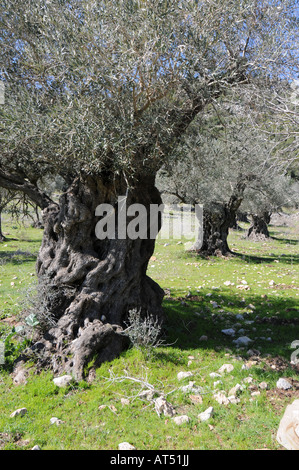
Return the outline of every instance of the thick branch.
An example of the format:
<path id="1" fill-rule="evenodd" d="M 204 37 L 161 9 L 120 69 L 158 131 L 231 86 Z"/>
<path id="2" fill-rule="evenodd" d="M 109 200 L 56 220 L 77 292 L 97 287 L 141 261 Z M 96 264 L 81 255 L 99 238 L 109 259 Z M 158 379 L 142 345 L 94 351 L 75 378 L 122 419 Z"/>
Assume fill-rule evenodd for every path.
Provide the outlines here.
<path id="1" fill-rule="evenodd" d="M 25 178 L 18 175 L 13 175 L 7 174 L 0 170 L 0 187 L 10 190 L 24 193 L 31 201 L 42 209 L 46 208 L 51 204 L 54 202 L 43 192 L 35 185 Z"/>

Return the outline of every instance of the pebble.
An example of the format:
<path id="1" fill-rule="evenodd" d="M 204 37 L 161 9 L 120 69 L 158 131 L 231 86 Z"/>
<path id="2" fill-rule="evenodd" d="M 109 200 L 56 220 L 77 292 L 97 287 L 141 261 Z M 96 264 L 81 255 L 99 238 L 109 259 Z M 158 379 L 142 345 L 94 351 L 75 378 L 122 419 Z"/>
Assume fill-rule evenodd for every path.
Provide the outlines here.
<path id="1" fill-rule="evenodd" d="M 201 422 L 206 421 L 212 417 L 214 411 L 213 407 L 209 407 L 208 409 L 198 415 L 198 417 L 200 420 Z"/>
<path id="2" fill-rule="evenodd" d="M 234 336 L 235 334 L 235 330 L 232 328 L 228 328 L 230 329 L 224 329 L 223 328 L 222 333 L 228 336 Z"/>
<path id="3" fill-rule="evenodd" d="M 218 371 L 220 374 L 226 372 L 232 372 L 234 370 L 234 366 L 231 364 L 223 364 L 219 369 Z"/>
<path id="4" fill-rule="evenodd" d="M 288 390 L 288 389 L 292 388 L 292 387 L 291 383 L 287 380 L 283 378 L 281 378 L 277 381 L 276 385 L 278 389 Z"/>
<path id="5" fill-rule="evenodd" d="M 235 340 L 233 340 L 233 343 L 237 345 L 238 346 L 247 346 L 254 340 L 252 340 L 246 336 L 242 336 L 240 337 Z"/>
<path id="6" fill-rule="evenodd" d="M 50 422 L 52 425 L 55 424 L 58 426 L 64 423 L 63 422 L 63 421 L 56 417 L 52 417 L 50 420 Z"/>
<path id="7" fill-rule="evenodd" d="M 25 408 L 21 408 L 16 410 L 10 415 L 10 417 L 23 416 L 27 413 L 27 409 Z"/>
<path id="8" fill-rule="evenodd" d="M 72 382 L 73 378 L 71 375 L 62 375 L 64 376 L 57 377 L 53 379 L 54 384 L 59 387 L 66 387 Z"/>
<path id="9" fill-rule="evenodd" d="M 190 418 L 186 415 L 180 415 L 182 416 L 178 416 L 171 419 L 178 425 L 181 425 L 190 421 Z"/>
<path id="10" fill-rule="evenodd" d="M 178 380 L 181 380 L 188 377 L 193 376 L 193 373 L 190 371 L 186 372 L 179 372 L 177 375 Z"/>
<path id="11" fill-rule="evenodd" d="M 134 446 L 127 442 L 123 442 L 119 444 L 118 447 L 119 450 L 136 450 L 136 448 Z"/>

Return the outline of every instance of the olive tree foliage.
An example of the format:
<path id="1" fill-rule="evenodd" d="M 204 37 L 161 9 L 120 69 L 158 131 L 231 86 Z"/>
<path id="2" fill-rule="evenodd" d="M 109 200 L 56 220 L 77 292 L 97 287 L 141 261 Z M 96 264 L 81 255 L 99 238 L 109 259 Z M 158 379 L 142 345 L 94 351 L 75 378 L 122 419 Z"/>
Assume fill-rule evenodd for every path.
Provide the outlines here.
<path id="1" fill-rule="evenodd" d="M 226 101 L 222 100 L 217 107 L 213 106 L 201 118 L 195 119 L 189 128 L 187 134 L 174 153 L 172 161 L 164 165 L 158 174 L 157 184 L 161 191 L 176 197 L 180 202 L 188 204 L 202 204 L 204 217 L 203 233 L 199 234 L 202 241 L 199 251 L 211 254 L 225 254 L 230 251 L 227 242 L 228 231 L 235 223 L 237 213 L 248 190 L 271 193 L 270 188 L 274 179 L 285 173 L 289 165 L 289 158 L 275 155 L 276 141 L 270 138 L 268 133 L 264 131 L 262 122 L 265 114 L 260 110 L 252 107 L 252 97 L 248 89 L 244 97 L 231 96 Z M 276 191 L 274 186 L 271 191 Z"/>
<path id="2" fill-rule="evenodd" d="M 71 371 L 76 377 L 82 377 L 89 359 L 96 357 L 95 364 L 110 358 L 122 350 L 124 337 L 121 332 L 129 311 L 135 308 L 143 314 L 162 318 L 163 290 L 146 275 L 147 266 L 154 249 L 154 239 L 97 240 L 95 209 L 100 203 L 111 203 L 117 208 L 118 196 L 126 195 L 128 204 L 139 202 L 147 207 L 162 202 L 154 183 L 157 171 L 171 158 L 172 152 L 194 119 L 231 88 L 275 82 L 293 73 L 296 23 L 296 0 L 290 0 L 126 0 L 3 0 L 0 7 L 0 79 L 5 83 L 5 104 L 1 106 L 0 186 L 10 190 L 22 191 L 43 210 L 45 230 L 37 264 L 38 277 L 48 276 L 61 294 L 61 303 L 48 308 L 56 322 L 37 346 L 47 365 L 58 371 L 62 369 Z M 40 187 L 40 178 L 48 174 L 58 175 L 64 180 L 66 188 L 59 201 L 54 200 Z M 71 287 L 66 295 L 66 285 Z"/>
<path id="3" fill-rule="evenodd" d="M 298 184 L 289 175 L 283 174 L 281 175 L 273 175 L 271 179 L 264 180 L 262 185 L 257 186 L 253 184 L 246 192 L 244 199 L 241 205 L 241 209 L 251 216 L 251 225 L 246 236 L 255 240 L 263 240 L 270 237 L 268 226 L 271 220 L 271 215 L 284 210 L 284 208 L 289 208 L 293 209 L 298 207 L 299 201 Z"/>

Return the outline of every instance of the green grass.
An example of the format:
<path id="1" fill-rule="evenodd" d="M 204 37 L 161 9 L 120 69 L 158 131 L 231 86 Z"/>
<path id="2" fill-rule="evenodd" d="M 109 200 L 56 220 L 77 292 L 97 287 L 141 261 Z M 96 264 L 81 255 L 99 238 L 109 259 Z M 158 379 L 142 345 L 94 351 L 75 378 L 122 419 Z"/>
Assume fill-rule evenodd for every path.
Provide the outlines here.
<path id="1" fill-rule="evenodd" d="M 191 253 L 185 252 L 181 244 L 159 240 L 148 270 L 150 275 L 166 290 L 164 305 L 166 318 L 164 336 L 165 346 L 155 349 L 151 358 L 146 360 L 143 354 L 135 349 L 130 349 L 112 362 L 104 364 L 97 370 L 95 380 L 89 384 L 84 382 L 61 389 L 54 385 L 52 374 L 46 371 L 37 375 L 32 364 L 28 364 L 29 375 L 27 384 L 16 386 L 7 367 L 0 368 L 0 449 L 30 449 L 37 444 L 44 450 L 77 449 L 117 449 L 120 442 L 128 441 L 139 450 L 244 449 L 281 449 L 276 439 L 277 428 L 285 408 L 299 393 L 295 386 L 291 391 L 277 392 L 276 382 L 280 376 L 298 380 L 298 370 L 290 364 L 291 343 L 299 338 L 298 295 L 298 227 L 270 226 L 271 240 L 264 243 L 250 242 L 244 238 L 244 231 L 232 231 L 228 242 L 235 253 L 233 257 L 203 259 Z M 42 234 L 40 229 L 14 226 L 6 219 L 5 233 L 8 240 L 0 245 L 0 336 L 4 337 L 16 323 L 24 290 L 34 279 L 34 265 Z M 153 385 L 158 392 L 164 394 L 175 409 L 177 415 L 187 414 L 191 421 L 179 427 L 168 417 L 157 415 L 153 403 L 137 396 L 143 386 L 129 378 L 136 378 Z M 239 395 L 240 403 L 221 406 L 213 397 L 216 379 L 208 375 L 228 363 L 234 366 L 233 372 L 223 374 L 218 389 L 227 392 L 234 386 L 250 376 L 252 380 Z M 237 348 L 230 337 L 224 335 L 221 330 L 232 327 L 245 330 L 243 334 L 254 340 L 250 347 L 259 353 L 249 369 L 243 367 L 250 360 L 247 349 Z M 202 403 L 194 403 L 190 397 L 194 392 L 185 393 L 180 389 L 192 380 L 195 387 L 201 387 Z M 200 422 L 197 415 L 212 405 L 215 413 L 208 422 Z M 25 406 L 28 411 L 23 417 L 9 418 L 12 411 Z M 179 371 L 191 371 L 193 375 L 181 381 L 176 378 Z M 49 423 L 53 416 L 64 421 L 59 427 Z M 268 390 L 261 390 L 257 386 L 263 381 L 267 382 Z M 258 397 L 250 394 L 255 390 L 260 390 Z M 129 405 L 121 403 L 124 397 L 129 400 Z M 202 335 L 207 335 L 207 341 L 199 341 Z M 224 285 L 228 280 L 234 285 Z"/>

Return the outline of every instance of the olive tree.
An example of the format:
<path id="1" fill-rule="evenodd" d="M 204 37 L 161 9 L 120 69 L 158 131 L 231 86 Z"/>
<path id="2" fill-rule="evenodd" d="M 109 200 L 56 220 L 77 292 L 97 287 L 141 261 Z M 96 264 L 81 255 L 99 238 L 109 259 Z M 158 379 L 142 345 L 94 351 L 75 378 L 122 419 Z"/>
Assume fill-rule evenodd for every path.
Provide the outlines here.
<path id="1" fill-rule="evenodd" d="M 246 194 L 249 190 L 258 197 L 258 191 L 270 194 L 273 180 L 285 172 L 289 162 L 288 158 L 277 158 L 274 151 L 276 145 L 258 125 L 260 118 L 260 113 L 252 110 L 239 97 L 236 103 L 236 97 L 230 96 L 230 100 L 219 103 L 218 109 L 214 106 L 203 116 L 194 120 L 190 126 L 184 138 L 174 152 L 172 161 L 166 163 L 158 174 L 157 184 L 162 193 L 174 195 L 180 202 L 187 204 L 203 204 L 203 225 L 200 229 L 199 240 L 192 248 L 206 255 L 225 255 L 231 252 L 227 240 L 230 228 L 235 226 L 237 215 L 244 198 L 249 199 Z M 248 207 L 243 205 L 243 210 L 247 211 Z"/>
<path id="2" fill-rule="evenodd" d="M 116 226 L 116 236 L 101 240 L 96 235 L 96 207 L 105 203 L 114 206 L 116 217 L 119 211 L 119 196 L 125 196 L 128 207 L 137 201 L 147 209 L 153 204 L 160 204 L 161 196 L 155 185 L 155 174 L 167 160 L 192 121 L 210 104 L 217 101 L 229 89 L 243 84 L 281 79 L 291 72 L 293 57 L 289 34 L 294 39 L 296 2 L 289 0 L 225 0 L 221 2 L 210 0 L 42 0 L 3 0 L 0 7 L 0 48 L 1 78 L 5 85 L 5 104 L 0 106 L 1 126 L 0 186 L 10 190 L 22 191 L 43 210 L 44 233 L 36 268 L 39 277 L 48 276 L 61 294 L 61 302 L 52 306 L 52 315 L 57 322 L 36 344 L 40 358 L 55 371 L 66 370 L 78 377 L 84 377 L 86 364 L 93 358 L 96 364 L 116 356 L 124 347 L 122 328 L 130 310 L 134 308 L 162 319 L 163 290 L 147 276 L 147 266 L 156 241 L 151 237 L 133 239 L 117 236 L 123 228 Z M 40 188 L 39 179 L 45 174 L 58 175 L 65 180 L 66 190 L 58 201 L 54 201 Z"/>

